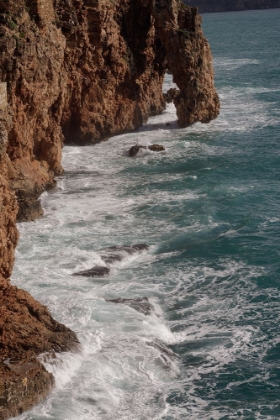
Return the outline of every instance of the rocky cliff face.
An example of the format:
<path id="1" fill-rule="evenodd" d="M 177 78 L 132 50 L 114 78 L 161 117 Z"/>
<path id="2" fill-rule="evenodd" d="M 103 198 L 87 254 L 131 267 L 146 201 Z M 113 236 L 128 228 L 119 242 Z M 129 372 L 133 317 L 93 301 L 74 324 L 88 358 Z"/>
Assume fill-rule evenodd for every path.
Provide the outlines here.
<path id="1" fill-rule="evenodd" d="M 219 114 L 219 101 L 214 86 L 210 48 L 201 31 L 201 22 L 196 8 L 185 7 L 180 0 L 0 0 L 0 289 L 0 419 L 4 419 L 29 407 L 43 397 L 53 385 L 53 378 L 35 358 L 39 353 L 52 350 L 63 350 L 77 347 L 76 335 L 53 320 L 47 310 L 26 293 L 11 286 L 9 282 L 14 259 L 14 251 L 18 237 L 15 220 L 31 220 L 42 214 L 38 198 L 42 191 L 53 186 L 55 175 L 62 173 L 61 154 L 63 143 L 94 143 L 113 135 L 138 128 L 150 116 L 161 112 L 165 106 L 162 90 L 162 82 L 167 68 L 172 72 L 179 89 L 173 95 L 180 125 L 185 126 L 196 121 L 208 122 Z"/>
<path id="2" fill-rule="evenodd" d="M 247 10 L 262 9 L 276 8 L 280 8 L 280 0 L 184 0 L 184 4 L 191 6 L 197 6 L 200 13 L 209 12 L 237 11 Z"/>
<path id="3" fill-rule="evenodd" d="M 165 105 L 162 93 L 162 81 L 167 68 L 172 71 L 180 92 L 175 100 L 180 125 L 184 126 L 197 121 L 208 121 L 216 117 L 219 111 L 219 102 L 214 87 L 210 48 L 202 33 L 197 9 L 184 6 L 180 0 L 26 0 L 0 0 L 0 47 L 1 81 L 7 84 L 8 100 L 12 113 L 12 125 L 8 134 L 9 140 L 7 150 L 13 169 L 10 173 L 10 185 L 17 195 L 19 206 L 18 220 L 30 220 L 41 213 L 37 198 L 44 189 L 53 186 L 55 175 L 62 172 L 60 161 L 63 142 L 82 143 L 93 143 L 112 135 L 137 128 L 151 115 L 161 112 Z"/>
<path id="4" fill-rule="evenodd" d="M 38 354 L 46 353 L 51 355 L 55 352 L 78 350 L 78 342 L 75 333 L 54 320 L 47 309 L 37 302 L 26 292 L 10 285 L 6 279 L 0 277 L 0 365 L 0 420 L 14 416 L 30 408 L 41 400 L 52 388 L 54 384 L 54 379 L 52 374 L 46 371 L 43 365 L 37 358 Z"/>
<path id="5" fill-rule="evenodd" d="M 47 309 L 37 302 L 26 292 L 13 287 L 9 281 L 14 261 L 14 253 L 18 238 L 18 233 L 15 222 L 18 211 L 18 204 L 15 193 L 10 187 L 10 174 L 15 172 L 7 153 L 8 141 L 8 133 L 12 126 L 11 109 L 7 106 L 6 85 L 0 85 L 0 420 L 3 420 L 16 415 L 29 408 L 38 402 L 50 391 L 54 384 L 54 377 L 46 371 L 43 365 L 37 358 L 40 353 L 47 352 L 73 350 L 78 349 L 78 340 L 73 332 L 53 319 Z"/>

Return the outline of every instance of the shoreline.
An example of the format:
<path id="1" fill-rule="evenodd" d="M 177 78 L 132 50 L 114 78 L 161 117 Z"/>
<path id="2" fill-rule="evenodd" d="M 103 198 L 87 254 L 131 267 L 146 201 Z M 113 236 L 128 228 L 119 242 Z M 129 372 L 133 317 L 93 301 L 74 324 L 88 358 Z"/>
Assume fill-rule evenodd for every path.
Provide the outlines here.
<path id="1" fill-rule="evenodd" d="M 0 400 L 0 419 L 2 420 L 26 410 L 43 398 L 53 386 L 53 378 L 35 358 L 43 352 L 77 350 L 78 342 L 76 334 L 54 320 L 48 310 L 27 293 L 11 285 L 10 280 L 18 238 L 16 220 L 31 221 L 43 214 L 37 198 L 41 193 L 54 185 L 54 178 L 64 172 L 61 163 L 63 145 L 75 140 L 76 144 L 93 143 L 110 136 L 139 128 L 151 116 L 161 113 L 165 106 L 162 90 L 163 77 L 167 69 L 171 70 L 178 89 L 174 98 L 179 124 L 184 127 L 197 121 L 208 122 L 219 115 L 219 99 L 215 89 L 211 50 L 201 28 L 201 19 L 196 10 L 174 0 L 168 0 L 169 7 L 156 7 L 152 1 L 140 0 L 136 3 L 119 0 L 115 2 L 96 0 L 89 4 L 82 0 L 65 2 L 58 0 L 55 5 L 51 0 L 32 0 L 28 8 L 25 0 L 9 1 L 0 4 L 1 25 L 0 128 L 0 293 L 1 302 L 0 331 L 1 346 L 0 389 L 3 396 Z M 137 35 L 134 30 L 137 21 Z"/>

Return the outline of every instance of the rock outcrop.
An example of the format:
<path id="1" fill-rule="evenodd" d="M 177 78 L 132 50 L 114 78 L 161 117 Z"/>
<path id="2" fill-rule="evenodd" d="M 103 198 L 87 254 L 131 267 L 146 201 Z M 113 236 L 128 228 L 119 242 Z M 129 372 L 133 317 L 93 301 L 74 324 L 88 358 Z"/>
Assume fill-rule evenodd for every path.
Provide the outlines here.
<path id="1" fill-rule="evenodd" d="M 280 0 L 183 0 L 186 5 L 198 7 L 199 13 L 210 12 L 238 11 L 247 10 L 267 9 L 274 8 L 280 8 Z"/>
<path id="2" fill-rule="evenodd" d="M 12 122 L 8 134 L 9 140 L 7 150 L 12 165 L 9 174 L 10 185 L 17 195 L 19 206 L 18 220 L 31 220 L 42 213 L 37 199 L 43 190 L 54 186 L 54 176 L 62 172 L 61 155 L 63 142 L 81 144 L 97 142 L 112 135 L 135 129 L 144 123 L 149 116 L 160 113 L 165 106 L 162 90 L 163 77 L 167 69 L 171 71 L 180 91 L 174 99 L 180 125 L 185 126 L 196 121 L 208 122 L 219 114 L 219 103 L 213 82 L 213 73 L 210 48 L 201 31 L 201 20 L 196 8 L 187 7 L 179 0 L 43 0 L 0 0 L 0 80 L 6 84 Z"/>
<path id="3" fill-rule="evenodd" d="M 158 0 L 154 11 L 156 31 L 164 47 L 167 66 L 173 75 L 173 79 L 181 92 L 175 96 L 174 101 L 177 111 L 179 125 L 183 127 L 198 121 L 208 122 L 218 116 L 219 109 L 219 99 L 214 86 L 212 60 L 210 47 L 202 32 L 201 25 L 201 19 L 196 7 L 191 8 L 183 5 L 180 1 L 175 2 L 171 0 Z"/>
<path id="4" fill-rule="evenodd" d="M 142 125 L 149 116 L 162 112 L 166 104 L 161 90 L 166 69 L 171 71 L 180 91 L 174 98 L 180 126 L 185 126 L 196 121 L 208 122 L 219 114 L 219 101 L 214 87 L 210 48 L 201 31 L 201 21 L 196 8 L 187 7 L 179 0 L 0 0 L 0 369 L 0 420 L 5 419 L 26 409 L 43 397 L 53 385 L 53 378 L 35 358 L 42 351 L 71 349 L 77 345 L 76 335 L 53 320 L 47 310 L 27 294 L 11 286 L 9 279 L 12 270 L 18 235 L 15 222 L 34 219 L 43 213 L 38 198 L 45 189 L 53 187 L 55 176 L 62 173 L 61 158 L 63 143 L 85 144 L 98 142 L 112 135 L 132 130 Z"/>
<path id="5" fill-rule="evenodd" d="M 1 420 L 17 415 L 30 408 L 41 400 L 52 388 L 54 384 L 54 379 L 52 374 L 46 371 L 42 363 L 37 359 L 38 355 L 44 352 L 58 352 L 78 349 L 78 342 L 75 333 L 54 320 L 47 309 L 37 302 L 26 292 L 10 285 L 9 281 L 0 276 L 0 416 Z"/>
<path id="6" fill-rule="evenodd" d="M 140 145 L 139 146 L 138 144 L 131 147 L 128 152 L 128 156 L 130 157 L 134 157 L 138 154 L 141 149 L 148 149 L 148 150 L 157 152 L 164 151 L 165 149 L 163 145 L 154 144 L 146 146 Z"/>
<path id="7" fill-rule="evenodd" d="M 14 192 L 10 191 L 9 175 L 11 163 L 6 153 L 6 149 L 8 144 L 8 130 L 11 125 L 11 117 L 8 111 L 7 101 L 6 86 L 0 83 L 0 276 L 8 279 L 11 274 L 14 261 L 14 252 L 18 239 L 18 234 L 15 222 L 18 209 L 17 201 Z"/>
<path id="8" fill-rule="evenodd" d="M 78 350 L 78 341 L 76 335 L 66 327 L 53 320 L 47 309 L 33 299 L 27 292 L 18 289 L 10 284 L 9 278 L 11 274 L 14 261 L 14 253 L 18 238 L 18 232 L 16 226 L 16 219 L 18 211 L 18 201 L 14 192 L 11 188 L 11 180 L 15 171 L 7 152 L 9 146 L 8 135 L 13 126 L 11 108 L 7 102 L 6 84 L 0 84 L 0 420 L 3 420 L 21 413 L 40 401 L 52 388 L 54 384 L 53 375 L 46 371 L 43 365 L 37 358 L 40 353 L 54 351 Z"/>
<path id="9" fill-rule="evenodd" d="M 137 253 L 141 253 L 144 251 L 149 249 L 149 246 L 145 244 L 132 244 L 134 245 L 129 245 L 111 246 L 100 250 L 99 254 L 101 258 L 106 265 L 96 265 L 89 269 L 80 271 L 72 274 L 77 276 L 92 277 L 97 277 L 99 278 L 108 276 L 110 272 L 110 268 L 107 265 L 111 266 L 113 264 L 122 261 L 126 256 L 133 255 Z"/>

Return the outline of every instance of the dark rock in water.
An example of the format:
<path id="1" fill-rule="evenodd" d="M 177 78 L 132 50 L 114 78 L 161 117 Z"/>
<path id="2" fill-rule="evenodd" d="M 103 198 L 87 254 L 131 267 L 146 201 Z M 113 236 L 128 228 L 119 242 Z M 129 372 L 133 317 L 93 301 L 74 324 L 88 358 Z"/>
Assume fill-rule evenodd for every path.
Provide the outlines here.
<path id="1" fill-rule="evenodd" d="M 126 299 L 119 298 L 115 299 L 106 299 L 107 302 L 118 303 L 125 304 L 129 306 L 139 312 L 145 315 L 149 315 L 154 311 L 154 307 L 153 306 L 149 301 L 147 297 L 142 297 L 144 298 Z"/>
<path id="2" fill-rule="evenodd" d="M 149 150 L 159 152 L 159 151 L 163 151 L 165 150 L 164 146 L 156 144 L 152 144 L 154 145 L 149 145 L 148 148 Z"/>
<path id="3" fill-rule="evenodd" d="M 149 246 L 145 244 L 136 244 L 134 245 L 129 245 L 113 246 L 102 249 L 99 254 L 102 259 L 105 263 L 110 265 L 115 262 L 119 262 L 123 260 L 126 255 L 132 255 L 137 252 L 140 253 L 145 250 L 149 250 Z M 110 269 L 106 266 L 100 266 L 96 265 L 90 269 L 74 273 L 72 274 L 75 275 L 89 277 L 103 277 L 109 275 Z"/>
<path id="4" fill-rule="evenodd" d="M 138 252 L 142 252 L 149 249 L 149 246 L 145 244 L 136 244 L 134 245 L 129 245 L 113 246 L 105 248 L 100 251 L 100 255 L 103 260 L 106 264 L 111 264 L 115 262 L 119 262 L 124 259 L 126 255 L 124 254 L 131 255 L 132 255 Z"/>
<path id="5" fill-rule="evenodd" d="M 112 255 L 102 256 L 101 255 L 102 260 L 107 264 L 111 264 L 115 262 L 120 262 L 123 258 L 123 256 L 119 254 L 110 254 Z"/>
<path id="6" fill-rule="evenodd" d="M 130 157 L 132 157 L 136 156 L 140 149 L 139 146 L 135 145 L 131 147 L 128 153 Z"/>
<path id="7" fill-rule="evenodd" d="M 165 150 L 164 146 L 156 144 L 155 144 L 147 146 L 135 145 L 131 147 L 128 153 L 130 157 L 133 157 L 137 155 L 140 149 L 148 149 L 152 151 L 161 151 Z"/>
<path id="8" fill-rule="evenodd" d="M 149 249 L 149 246 L 145 244 L 135 244 L 133 245 L 128 245 L 112 246 L 105 248 L 101 251 L 112 252 L 116 252 L 120 251 L 121 252 L 125 252 L 129 254 L 134 254 L 134 253 L 143 251 Z"/>
<path id="9" fill-rule="evenodd" d="M 91 268 L 91 269 L 83 271 L 82 271 L 72 274 L 75 275 L 89 277 L 103 277 L 108 275 L 110 271 L 110 270 L 108 267 L 104 266 L 95 266 Z"/>
<path id="10" fill-rule="evenodd" d="M 130 157 L 133 157 L 137 155 L 140 149 L 145 149 L 148 147 L 139 145 L 135 145 L 131 147 L 128 153 Z"/>

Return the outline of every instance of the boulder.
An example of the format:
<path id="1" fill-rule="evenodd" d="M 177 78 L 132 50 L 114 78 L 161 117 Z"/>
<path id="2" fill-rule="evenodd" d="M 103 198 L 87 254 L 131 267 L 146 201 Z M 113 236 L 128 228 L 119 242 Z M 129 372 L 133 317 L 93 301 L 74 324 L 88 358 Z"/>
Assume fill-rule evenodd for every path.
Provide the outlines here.
<path id="1" fill-rule="evenodd" d="M 145 146 L 139 145 L 135 145 L 131 147 L 128 153 L 130 157 L 133 157 L 137 155 L 140 149 L 144 149 L 148 148 Z"/>
<path id="2" fill-rule="evenodd" d="M 157 152 L 162 151 L 166 150 L 165 149 L 163 145 L 153 144 L 154 145 L 149 145 L 148 148 L 149 150 Z"/>

